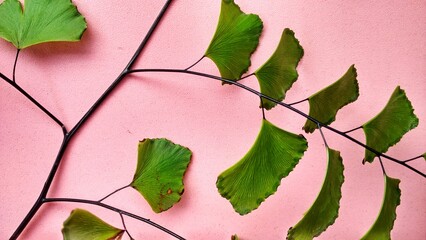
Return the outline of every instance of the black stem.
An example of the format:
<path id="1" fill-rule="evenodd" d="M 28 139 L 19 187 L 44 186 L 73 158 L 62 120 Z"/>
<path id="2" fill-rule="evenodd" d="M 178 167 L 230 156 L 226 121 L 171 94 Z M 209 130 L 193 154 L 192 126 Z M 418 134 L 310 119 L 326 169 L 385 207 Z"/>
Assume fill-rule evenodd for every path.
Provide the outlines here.
<path id="1" fill-rule="evenodd" d="M 146 223 L 160 230 L 161 230 L 178 239 L 184 240 L 186 239 L 182 237 L 168 229 L 154 222 L 149 219 L 145 218 L 120 209 L 107 204 L 101 203 L 101 202 L 84 199 L 66 198 L 46 198 L 42 200 L 43 203 L 56 202 L 67 202 L 80 203 L 94 205 L 119 213 Z"/>
<path id="2" fill-rule="evenodd" d="M 106 196 L 102 198 L 99 200 L 98 201 L 98 202 L 102 202 L 103 201 L 114 194 L 126 188 L 130 187 L 130 184 L 127 185 L 116 190 L 115 190 Z"/>
<path id="3" fill-rule="evenodd" d="M 124 218 L 122 213 L 119 213 L 122 223 L 122 224 L 127 235 L 128 235 L 131 240 L 135 240 L 134 239 L 129 232 L 126 226 Z"/>
<path id="4" fill-rule="evenodd" d="M 359 126 L 359 127 L 352 129 L 348 131 L 343 132 L 346 134 L 347 134 L 351 132 L 355 131 L 359 129 L 362 129 L 363 127 L 364 126 Z"/>
<path id="5" fill-rule="evenodd" d="M 304 102 L 309 100 L 309 98 L 307 98 L 293 103 L 287 104 L 290 106 L 296 105 Z"/>
<path id="6" fill-rule="evenodd" d="M 54 115 L 49 111 L 42 105 L 36 100 L 28 93 L 12 80 L 4 75 L 5 74 L 0 73 L 0 77 L 6 82 L 8 83 L 17 90 L 35 105 L 42 111 L 50 118 L 62 128 L 64 135 L 68 132 L 67 131 L 65 125 Z"/>
<path id="7" fill-rule="evenodd" d="M 328 147 L 329 149 L 329 146 L 327 142 L 324 134 L 321 128 L 323 128 L 319 125 L 321 124 L 319 124 L 317 125 L 319 130 L 324 143 L 327 149 Z"/>
<path id="8" fill-rule="evenodd" d="M 265 99 L 269 100 L 298 114 L 313 122 L 318 125 L 335 133 L 341 136 L 372 152 L 377 155 L 401 165 L 426 178 L 426 174 L 421 172 L 418 170 L 400 160 L 394 158 L 379 152 L 356 139 L 348 135 L 341 131 L 327 125 L 299 110 L 285 103 L 271 97 L 263 94 L 247 86 L 242 84 L 237 81 L 232 80 L 209 74 L 199 72 L 182 70 L 183 69 L 135 69 L 127 72 L 127 74 L 136 73 L 151 72 L 155 72 L 162 73 L 160 72 L 174 73 L 189 74 L 224 82 L 238 87 L 243 89 Z"/>
<path id="9" fill-rule="evenodd" d="M 266 119 L 265 114 L 264 103 L 263 99 L 264 98 L 260 97 L 261 107 L 260 107 L 262 111 L 262 116 L 265 121 Z"/>
<path id="10" fill-rule="evenodd" d="M 92 115 L 96 110 L 105 100 L 124 78 L 127 72 L 133 65 L 142 52 L 146 45 L 170 4 L 174 0 L 168 0 L 165 4 L 138 48 L 124 70 L 119 75 L 115 81 L 111 85 L 101 96 L 73 128 L 67 133 L 64 126 L 64 139 L 50 172 L 39 197 L 31 209 L 15 231 L 10 239 L 17 239 L 38 211 L 47 195 L 51 185 L 59 167 L 69 143 L 75 134 Z M 0 76 L 22 93 L 53 119 L 55 120 L 56 118 L 28 94 L 15 83 L 2 74 L 0 72 Z M 58 124 L 61 121 L 57 120 Z"/>
<path id="11" fill-rule="evenodd" d="M 421 158 L 423 158 L 423 155 L 422 155 L 415 157 L 404 161 L 404 163 L 405 163 Z"/>
<path id="12" fill-rule="evenodd" d="M 255 75 L 255 73 L 250 73 L 252 74 L 249 74 L 245 76 L 240 78 L 239 80 L 244 80 L 242 79 L 248 78 Z"/>
<path id="13" fill-rule="evenodd" d="M 16 77 L 15 72 L 16 74 L 16 69 L 18 58 L 20 51 L 20 49 L 17 49 L 16 57 L 15 57 L 13 69 L 13 78 L 12 78 L 14 83 L 16 83 Z"/>
<path id="14" fill-rule="evenodd" d="M 382 161 L 381 156 L 377 156 L 379 160 L 380 164 L 383 174 L 383 175 L 387 175 L 386 172 L 384 165 Z"/>
<path id="15" fill-rule="evenodd" d="M 196 65 L 200 62 L 205 58 L 205 55 L 202 56 L 202 57 L 193 64 L 184 70 L 189 70 L 190 69 Z"/>

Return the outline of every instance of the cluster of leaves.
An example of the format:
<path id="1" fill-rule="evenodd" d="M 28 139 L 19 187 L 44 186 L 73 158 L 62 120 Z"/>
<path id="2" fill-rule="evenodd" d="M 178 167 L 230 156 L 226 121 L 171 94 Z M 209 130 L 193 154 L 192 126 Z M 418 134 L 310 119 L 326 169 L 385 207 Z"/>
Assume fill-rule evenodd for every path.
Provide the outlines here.
<path id="1" fill-rule="evenodd" d="M 257 139 L 244 157 L 218 176 L 216 185 L 220 194 L 230 202 L 237 213 L 244 215 L 258 208 L 268 197 L 276 192 L 282 180 L 294 169 L 308 147 L 307 141 L 303 136 L 283 130 L 264 118 Z M 25 0 L 25 12 L 18 0 L 5 0 L 0 6 L 0 36 L 11 43 L 19 50 L 39 43 L 53 41 L 78 41 L 86 28 L 86 23 L 70 0 Z M 180 200 L 184 189 L 183 178 L 192 154 L 190 150 L 165 139 L 145 139 L 139 143 L 137 168 L 130 185 L 140 193 L 157 213 L 167 210 Z M 251 63 L 250 58 L 258 45 L 263 26 L 261 19 L 256 14 L 245 14 L 233 0 L 222 0 L 221 10 L 216 32 L 204 55 L 212 60 L 217 66 L 223 79 L 238 81 L 248 70 Z M 284 28 L 277 48 L 270 58 L 252 74 L 258 79 L 261 95 L 260 107 L 270 111 L 285 98 L 286 93 L 298 79 L 297 66 L 304 53 L 299 41 L 292 30 Z M 342 195 L 341 190 L 344 181 L 342 157 L 338 151 L 331 148 L 326 144 L 327 168 L 322 188 L 313 204 L 301 220 L 288 231 L 287 239 L 311 239 L 319 235 L 333 224 L 338 215 L 339 203 Z M 378 115 L 362 126 L 366 137 L 366 144 L 370 149 L 366 149 L 363 162 L 371 162 L 399 141 L 404 134 L 418 125 L 418 120 L 404 90 L 397 87 L 384 108 Z M 351 66 L 340 79 L 309 97 L 309 116 L 317 121 L 307 120 L 302 129 L 307 133 L 312 133 L 317 129 L 332 123 L 335 119 L 339 109 L 357 100 L 359 91 L 355 66 Z M 64 239 L 120 239 L 126 230 L 113 227 L 85 210 L 75 209 L 64 223 L 63 232 Z M 362 239 L 390 239 L 390 234 L 396 215 L 396 208 L 400 202 L 399 180 L 385 175 L 385 194 L 382 208 L 375 222 Z M 239 239 L 235 234 L 232 239 Z"/>

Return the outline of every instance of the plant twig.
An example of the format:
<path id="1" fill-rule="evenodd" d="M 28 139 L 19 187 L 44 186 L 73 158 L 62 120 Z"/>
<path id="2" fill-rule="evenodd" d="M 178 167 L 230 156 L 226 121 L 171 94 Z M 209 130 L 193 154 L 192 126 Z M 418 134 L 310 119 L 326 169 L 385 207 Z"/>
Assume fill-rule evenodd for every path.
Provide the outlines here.
<path id="1" fill-rule="evenodd" d="M 5 74 L 0 73 L 0 78 L 1 78 L 6 82 L 8 83 L 17 90 L 42 111 L 57 124 L 60 126 L 64 134 L 64 136 L 67 132 L 65 125 L 52 113 L 48 110 L 41 104 L 36 100 L 28 93 L 22 88 L 12 80 L 4 75 Z"/>
<path id="2" fill-rule="evenodd" d="M 346 131 L 343 133 L 347 134 L 351 132 L 355 131 L 359 129 L 362 129 L 363 127 L 364 126 L 361 126 L 357 127 L 353 129 Z"/>
<path id="3" fill-rule="evenodd" d="M 239 82 L 217 76 L 200 72 L 191 71 L 187 71 L 182 69 L 133 69 L 135 70 L 130 70 L 125 74 L 140 73 L 146 72 L 169 73 L 176 73 L 194 75 L 215 80 L 224 82 L 238 87 L 258 96 L 271 101 L 296 113 L 315 123 L 316 124 L 337 134 L 344 137 L 349 140 L 381 157 L 401 165 L 420 175 L 426 179 L 426 174 L 400 160 L 394 158 L 390 156 L 384 154 L 370 147 L 365 144 L 341 131 L 327 125 L 314 118 L 303 112 L 287 104 L 277 100 L 245 85 Z"/>
<path id="4" fill-rule="evenodd" d="M 181 240 L 185 240 L 185 238 L 184 238 L 170 230 L 148 219 L 123 210 L 101 202 L 84 199 L 66 198 L 46 198 L 42 200 L 43 203 L 60 202 L 67 202 L 80 203 L 94 205 L 119 213 L 146 223 L 176 238 Z"/>
<path id="5" fill-rule="evenodd" d="M 124 220 L 123 215 L 122 213 L 119 213 L 122 223 L 123 226 L 125 231 L 131 240 L 135 240 L 134 239 L 131 235 L 127 228 Z"/>
<path id="6" fill-rule="evenodd" d="M 264 120 L 266 120 L 265 114 L 264 103 L 263 99 L 264 98 L 260 97 L 261 107 L 260 107 L 262 111 L 262 115 Z"/>
<path id="7" fill-rule="evenodd" d="M 403 161 L 405 163 L 410 162 L 414 160 L 416 160 L 424 157 L 422 156 L 424 155 L 421 155 L 416 157 Z"/>
<path id="8" fill-rule="evenodd" d="M 190 69 L 196 65 L 200 62 L 205 58 L 205 55 L 202 56 L 202 57 L 193 64 L 184 70 L 189 70 Z"/>
<path id="9" fill-rule="evenodd" d="M 308 98 L 295 102 L 288 104 L 290 106 L 296 105 L 304 102 L 309 100 L 309 98 Z"/>
<path id="10" fill-rule="evenodd" d="M 129 184 L 127 185 L 122 187 L 117 189 L 117 190 L 114 191 L 110 193 L 106 196 L 102 198 L 99 200 L 98 201 L 98 202 L 102 202 L 103 201 L 114 194 L 126 188 L 130 187 L 131 184 Z"/>
<path id="11" fill-rule="evenodd" d="M 12 79 L 15 84 L 16 82 L 16 77 L 15 72 L 16 74 L 16 69 L 18 58 L 20 51 L 20 49 L 17 49 L 16 57 L 15 57 L 13 69 L 13 77 Z"/>
<path id="12" fill-rule="evenodd" d="M 81 119 L 68 133 L 64 134 L 64 139 L 53 165 L 49 173 L 49 175 L 39 196 L 31 209 L 15 231 L 10 239 L 17 239 L 38 211 L 42 205 L 43 201 L 46 197 L 55 176 L 62 160 L 69 143 L 75 134 L 84 124 L 119 84 L 124 78 L 127 72 L 133 65 L 141 54 L 147 43 L 173 0 L 168 0 L 164 5 L 151 27 L 133 56 L 125 68 L 116 79 L 86 113 Z M 19 90 L 21 88 L 12 81 L 0 73 L 0 76 Z M 39 108 L 44 109 L 43 107 L 34 100 L 33 102 L 38 104 Z M 31 96 L 27 94 L 29 99 L 33 99 Z M 22 89 L 21 93 L 26 94 Z M 46 113 L 50 113 L 46 110 L 45 111 Z M 54 117 L 52 114 L 48 115 Z"/>
<path id="13" fill-rule="evenodd" d="M 324 143 L 327 149 L 328 147 L 329 149 L 329 147 L 324 134 L 321 128 L 323 128 L 319 125 L 321 124 L 319 124 L 317 125 L 319 130 Z"/>

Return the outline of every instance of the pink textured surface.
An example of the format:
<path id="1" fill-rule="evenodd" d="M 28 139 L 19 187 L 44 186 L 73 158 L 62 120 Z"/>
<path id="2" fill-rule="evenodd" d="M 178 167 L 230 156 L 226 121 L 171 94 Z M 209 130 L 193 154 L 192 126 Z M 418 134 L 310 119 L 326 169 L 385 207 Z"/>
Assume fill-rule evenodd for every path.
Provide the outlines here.
<path id="1" fill-rule="evenodd" d="M 255 212 L 243 217 L 234 212 L 229 202 L 218 194 L 215 184 L 218 175 L 242 157 L 252 144 L 260 127 L 261 113 L 258 107 L 258 98 L 232 86 L 221 86 L 219 82 L 192 76 L 169 74 L 139 74 L 124 81 L 74 139 L 66 154 L 49 196 L 98 199 L 131 181 L 136 163 L 137 142 L 144 138 L 164 137 L 190 148 L 194 156 L 185 180 L 185 192 L 181 201 L 166 213 L 154 214 L 141 196 L 135 191 L 128 189 L 107 200 L 109 204 L 128 210 L 167 227 L 188 239 L 229 239 L 232 234 L 237 234 L 243 239 L 284 239 L 288 228 L 295 224 L 314 200 L 321 186 L 324 174 L 325 152 L 319 133 L 305 135 L 309 141 L 309 150 L 291 175 L 283 180 L 276 194 L 267 199 Z M 420 1 L 253 1 L 237 1 L 244 11 L 259 14 L 265 26 L 260 45 L 253 57 L 251 71 L 257 69 L 274 50 L 284 27 L 293 29 L 305 50 L 305 55 L 299 67 L 299 79 L 287 95 L 286 102 L 293 102 L 304 98 L 336 80 L 353 64 L 357 66 L 361 93 L 359 100 L 341 110 L 332 126 L 345 131 L 366 122 L 380 111 L 397 85 L 405 90 L 420 120 L 418 128 L 408 133 L 399 144 L 389 150 L 389 155 L 402 159 L 410 158 L 425 152 L 426 118 L 425 94 L 426 90 L 426 1 Z M 17 82 L 63 121 L 69 129 L 76 123 L 125 66 L 161 7 L 164 1 L 128 0 L 124 4 L 116 1 L 74 0 L 90 26 L 80 43 L 62 43 L 44 44 L 22 51 L 17 70 Z M 4 81 L 0 81 L 0 239 L 8 239 L 34 202 L 39 193 L 61 142 L 61 129 Z M 137 67 L 186 68 L 202 56 L 215 30 L 221 2 L 217 1 L 175 1 L 138 62 Z M 339 218 L 319 239 L 358 239 L 366 232 L 378 213 L 382 199 L 383 181 L 379 163 L 362 165 L 363 149 L 331 133 L 325 131 L 330 146 L 341 151 L 345 166 L 345 180 Z M 393 239 L 413 240 L 426 238 L 426 200 L 425 179 L 407 169 L 385 161 L 389 176 L 401 179 L 402 201 L 397 210 L 398 217 L 392 232 Z M 116 226 L 122 226 L 118 214 L 96 207 L 65 203 L 44 205 L 20 239 L 61 239 L 61 225 L 75 207 L 86 208 Z M 302 133 L 303 118 L 283 108 L 277 108 L 267 113 L 267 118 L 276 125 L 297 133 Z M 174 239 L 143 223 L 127 219 L 128 228 L 136 239 Z M 0 40 L 0 71 L 10 77 L 15 51 L 11 44 Z M 206 58 L 193 70 L 219 74 L 213 63 Z M 426 165 L 422 159 L 411 163 L 425 173 Z M 257 89 L 256 78 L 248 78 L 241 82 Z M 355 138 L 365 141 L 361 130 L 352 134 Z M 307 113 L 309 107 L 303 103 L 299 108 Z"/>

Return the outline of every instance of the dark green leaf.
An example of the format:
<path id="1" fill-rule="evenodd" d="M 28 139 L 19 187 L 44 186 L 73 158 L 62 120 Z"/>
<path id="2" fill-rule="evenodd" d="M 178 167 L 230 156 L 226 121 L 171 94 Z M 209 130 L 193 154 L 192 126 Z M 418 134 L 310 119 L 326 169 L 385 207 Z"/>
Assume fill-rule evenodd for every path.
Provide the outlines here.
<path id="1" fill-rule="evenodd" d="M 362 126 L 366 136 L 366 145 L 382 153 L 385 153 L 389 147 L 395 145 L 403 136 L 406 133 L 417 126 L 419 121 L 414 112 L 414 110 L 404 91 L 398 86 L 394 91 L 390 99 L 385 107 L 378 115 Z M 372 162 L 376 156 L 374 153 L 366 149 L 365 152 L 365 156 L 363 162 Z"/>
<path id="2" fill-rule="evenodd" d="M 233 235 L 231 238 L 231 240 L 239 240 L 239 237 L 237 235 Z"/>
<path id="3" fill-rule="evenodd" d="M 215 34 L 205 54 L 205 56 L 210 58 L 217 66 L 222 77 L 233 80 L 237 80 L 241 78 L 242 74 L 246 72 L 251 64 L 250 59 L 251 55 L 257 47 L 261 33 L 263 28 L 263 24 L 261 20 L 257 15 L 251 14 L 246 14 L 240 10 L 239 6 L 235 4 L 233 0 L 222 0 L 220 17 Z"/>
<path id="4" fill-rule="evenodd" d="M 305 240 L 312 239 L 320 234 L 327 229 L 327 227 L 333 224 L 338 215 L 339 204 L 342 194 L 341 189 L 344 179 L 343 172 L 344 168 L 340 154 L 340 152 L 328 148 L 327 152 L 328 158 L 328 163 L 326 176 L 321 190 L 315 201 L 308 211 L 307 211 L 302 219 L 293 227 L 288 232 L 287 240 Z"/>
<path id="5" fill-rule="evenodd" d="M 350 103 L 356 101 L 359 95 L 359 89 L 357 79 L 356 80 L 357 74 L 356 69 L 353 64 L 348 70 L 339 80 L 309 97 L 309 104 L 310 108 L 309 115 L 314 118 L 327 125 L 333 122 L 339 109 Z M 318 125 L 308 119 L 303 128 L 306 133 L 310 133 L 314 132 Z"/>
<path id="6" fill-rule="evenodd" d="M 286 91 L 290 89 L 292 85 L 298 78 L 298 74 L 296 68 L 303 55 L 303 49 L 294 35 L 293 31 L 287 28 L 283 32 L 278 47 L 268 61 L 255 72 L 255 74 L 259 82 L 261 93 L 281 101 L 285 98 Z M 277 104 L 265 99 L 263 102 L 263 107 L 269 110 Z"/>
<path id="7" fill-rule="evenodd" d="M 120 240 L 125 230 L 118 229 L 108 224 L 94 215 L 87 211 L 82 209 L 76 209 L 71 212 L 71 214 L 65 222 L 64 221 L 62 232 L 64 240 Z"/>
<path id="8" fill-rule="evenodd" d="M 236 212 L 242 215 L 246 214 L 257 208 L 266 198 L 274 193 L 280 184 L 281 179 L 285 177 L 291 172 L 302 156 L 307 147 L 307 140 L 302 136 L 287 132 L 275 126 L 266 120 L 263 120 L 262 127 L 258 136 L 254 144 L 245 156 L 233 166 L 225 171 L 218 177 L 216 185 L 221 195 L 230 201 Z"/>
<path id="9" fill-rule="evenodd" d="M 55 41 L 79 41 L 87 26 L 84 18 L 80 14 L 70 0 L 26 0 L 24 10 L 18 0 L 5 0 L 0 6 L 0 36 L 15 45 L 19 50 L 39 43 Z"/>
<path id="10" fill-rule="evenodd" d="M 180 145 L 175 144 L 166 139 L 145 139 L 139 143 L 138 154 L 138 162 L 136 171 L 131 186 L 141 193 L 157 214 L 170 208 L 181 199 L 184 190 L 183 177 L 189 164 L 192 154 L 190 150 Z"/>
<path id="11" fill-rule="evenodd" d="M 384 197 L 381 210 L 375 222 L 368 232 L 362 237 L 362 240 L 391 240 L 390 233 L 393 227 L 396 216 L 396 209 L 400 202 L 401 190 L 400 192 L 399 186 L 400 180 L 391 178 L 385 175 L 385 190 Z"/>

